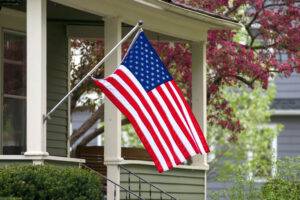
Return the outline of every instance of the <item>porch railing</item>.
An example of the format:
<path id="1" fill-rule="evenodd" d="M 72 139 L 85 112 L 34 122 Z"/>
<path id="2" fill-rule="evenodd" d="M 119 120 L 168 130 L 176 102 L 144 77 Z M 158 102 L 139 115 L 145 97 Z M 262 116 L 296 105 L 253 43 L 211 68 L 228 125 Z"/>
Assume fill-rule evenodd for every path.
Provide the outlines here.
<path id="1" fill-rule="evenodd" d="M 128 175 L 128 190 L 131 191 L 131 178 L 132 176 L 138 179 L 138 196 L 142 196 L 142 192 L 144 194 L 145 192 L 148 193 L 148 198 L 151 200 L 152 198 L 152 193 L 153 193 L 155 189 L 157 194 L 158 191 L 160 200 L 166 200 L 168 199 L 173 200 L 177 200 L 175 197 L 168 193 L 164 191 L 155 185 L 149 182 L 137 174 L 133 172 L 132 172 L 123 166 L 121 165 L 118 166 L 125 171 Z M 144 191 L 142 191 L 142 184 L 146 184 L 148 187 L 148 192 Z M 127 194 L 126 192 L 126 199 L 131 199 L 131 194 L 129 193 Z"/>
<path id="2" fill-rule="evenodd" d="M 131 195 L 132 196 L 139 200 L 146 200 L 141 197 L 141 196 L 136 194 L 129 189 L 127 189 L 124 187 L 120 185 L 109 179 L 105 176 L 91 168 L 86 165 L 82 164 L 82 168 L 83 167 L 89 170 L 94 172 L 95 173 L 99 176 L 106 181 L 107 181 L 113 184 L 114 186 L 114 200 L 118 200 L 116 198 L 116 190 L 118 186 L 122 191 L 123 192 L 125 192 L 126 198 L 126 200 L 128 195 L 130 200 Z M 104 199 L 106 199 L 105 197 Z"/>

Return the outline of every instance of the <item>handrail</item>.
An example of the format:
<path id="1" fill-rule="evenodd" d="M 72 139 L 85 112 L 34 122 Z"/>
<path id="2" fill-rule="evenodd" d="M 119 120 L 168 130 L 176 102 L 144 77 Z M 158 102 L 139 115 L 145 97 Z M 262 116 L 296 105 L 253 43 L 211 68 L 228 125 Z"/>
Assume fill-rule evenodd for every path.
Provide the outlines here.
<path id="1" fill-rule="evenodd" d="M 159 191 L 161 196 L 160 197 L 162 200 L 162 194 L 166 195 L 166 196 L 170 197 L 170 200 L 178 200 L 175 197 L 161 189 L 151 183 L 138 175 L 136 173 L 132 172 L 126 168 L 121 165 L 119 165 L 120 168 L 126 171 L 129 175 L 129 184 L 128 182 L 129 186 L 128 185 L 130 191 L 130 174 L 131 174 L 139 179 L 139 196 L 141 193 L 141 181 L 149 185 L 150 187 L 150 200 L 151 198 L 151 192 L 152 194 L 151 187 L 152 187 L 158 190 Z"/>
<path id="2" fill-rule="evenodd" d="M 144 199 L 138 195 L 122 186 L 116 183 L 110 179 L 100 173 L 95 170 L 84 164 L 80 164 L 84 167 L 94 172 L 100 176 L 101 177 L 105 179 L 105 180 L 110 182 L 115 186 L 114 191 L 114 199 L 116 200 L 116 186 L 122 189 L 126 192 L 126 196 L 127 196 L 127 192 L 128 193 L 136 197 L 137 198 L 139 199 L 137 200 L 146 200 Z"/>

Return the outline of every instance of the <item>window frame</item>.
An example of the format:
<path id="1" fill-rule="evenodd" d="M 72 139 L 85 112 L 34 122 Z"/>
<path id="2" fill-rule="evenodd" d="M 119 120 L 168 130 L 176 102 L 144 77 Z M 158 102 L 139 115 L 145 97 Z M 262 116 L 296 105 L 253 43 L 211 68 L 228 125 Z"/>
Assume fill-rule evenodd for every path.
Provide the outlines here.
<path id="1" fill-rule="evenodd" d="M 3 26 L 2 28 L 0 24 L 0 119 L 0 155 L 3 155 L 3 134 L 4 130 L 3 129 L 3 117 L 4 105 L 3 107 L 5 97 L 16 99 L 21 99 L 25 100 L 25 104 L 27 100 L 27 92 L 25 96 L 25 97 L 21 95 L 8 95 L 10 94 L 5 95 L 4 92 L 4 35 L 5 33 L 9 33 L 17 35 L 25 36 L 25 41 L 26 39 L 26 32 L 24 31 L 16 30 L 4 27 Z M 25 135 L 27 134 L 25 129 Z M 26 88 L 27 90 L 27 85 Z"/>
<path id="2" fill-rule="evenodd" d="M 276 164 L 278 156 L 277 148 L 278 146 L 277 140 L 278 136 L 275 136 L 271 142 L 271 149 L 273 153 L 272 155 L 271 162 L 272 160 L 272 165 L 270 171 L 271 169 L 271 175 L 273 178 L 276 174 Z M 252 174 L 254 173 L 250 171 L 248 174 L 248 180 L 252 180 L 256 183 L 263 183 L 267 182 L 267 178 L 261 177 L 256 177 Z M 271 122 L 270 124 L 261 125 L 267 127 L 268 127 L 273 129 L 276 128 L 277 124 Z M 247 154 L 247 159 L 250 160 L 253 158 L 253 153 L 252 151 L 248 151 Z"/>

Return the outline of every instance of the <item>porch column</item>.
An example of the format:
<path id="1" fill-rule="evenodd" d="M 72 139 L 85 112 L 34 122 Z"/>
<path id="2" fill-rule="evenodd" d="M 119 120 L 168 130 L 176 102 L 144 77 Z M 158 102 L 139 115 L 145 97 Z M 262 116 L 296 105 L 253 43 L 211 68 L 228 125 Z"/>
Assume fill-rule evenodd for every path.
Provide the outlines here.
<path id="1" fill-rule="evenodd" d="M 46 123 L 43 123 L 43 116 L 46 112 L 46 82 L 47 84 L 46 75 L 46 24 L 46 16 L 47 0 L 29 0 L 27 3 L 27 47 L 27 113 L 27 150 L 24 155 L 29 155 L 33 156 L 38 155 L 48 155 L 46 148 Z"/>
<path id="2" fill-rule="evenodd" d="M 115 106 L 107 99 L 105 103 L 104 112 L 105 110 L 104 119 L 105 123 L 104 142 L 104 160 L 107 167 L 107 177 L 111 180 L 120 185 L 120 169 L 118 165 L 122 159 L 121 156 L 121 114 Z M 121 22 L 119 18 L 115 17 L 106 17 L 105 20 L 105 29 L 104 33 L 105 53 L 108 53 L 117 43 L 121 38 Z M 111 75 L 121 61 L 121 48 L 117 48 L 119 49 L 105 62 L 105 76 Z M 114 187 L 113 183 L 107 182 L 107 199 L 109 200 L 120 199 L 120 191 L 118 187 Z M 116 198 L 114 198 L 114 191 L 116 188 Z"/>
<path id="3" fill-rule="evenodd" d="M 192 108 L 193 112 L 201 127 L 204 135 L 206 136 L 207 128 L 207 121 L 206 123 L 207 117 L 207 91 L 206 70 L 207 72 L 206 63 L 206 41 L 202 41 L 200 42 L 194 42 L 190 45 L 192 45 Z M 192 162 L 192 166 L 198 166 L 205 169 L 208 169 L 207 159 L 207 155 L 198 155 L 193 157 Z M 206 172 L 205 175 L 205 200 L 206 198 L 206 185 L 207 187 L 206 178 Z"/>

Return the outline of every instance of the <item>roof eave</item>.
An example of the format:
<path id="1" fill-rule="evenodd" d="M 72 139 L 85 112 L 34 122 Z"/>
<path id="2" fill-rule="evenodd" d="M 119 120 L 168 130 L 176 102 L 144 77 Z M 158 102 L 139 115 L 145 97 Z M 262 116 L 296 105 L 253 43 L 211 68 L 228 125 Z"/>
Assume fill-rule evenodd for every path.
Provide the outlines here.
<path id="1" fill-rule="evenodd" d="M 198 20 L 199 20 L 208 24 L 210 29 L 239 29 L 243 27 L 243 25 L 239 23 L 235 22 L 231 20 L 223 19 L 207 15 L 207 14 L 202 13 L 198 12 L 168 3 L 161 0 L 141 0 L 159 6 L 168 11 L 174 13 L 181 15 Z"/>

